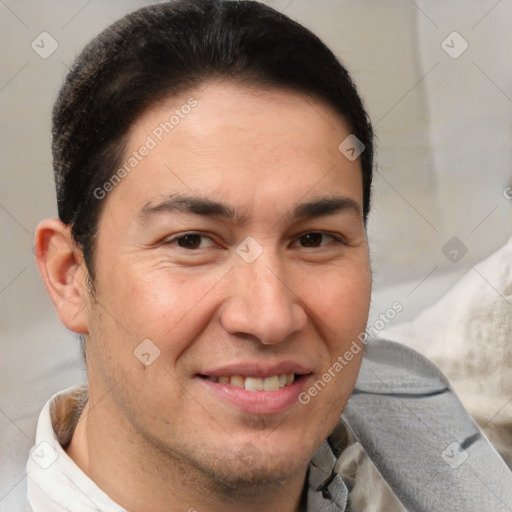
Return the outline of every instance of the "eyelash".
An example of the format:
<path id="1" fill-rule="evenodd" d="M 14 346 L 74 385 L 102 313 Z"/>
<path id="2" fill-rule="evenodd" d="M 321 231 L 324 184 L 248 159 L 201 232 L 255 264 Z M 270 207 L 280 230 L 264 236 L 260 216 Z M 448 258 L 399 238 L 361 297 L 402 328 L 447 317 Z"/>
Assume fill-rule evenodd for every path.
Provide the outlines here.
<path id="1" fill-rule="evenodd" d="M 188 236 L 197 236 L 203 238 L 209 238 L 213 245 L 215 242 L 209 236 L 198 232 L 185 232 L 187 233 L 180 234 L 168 240 L 164 243 L 171 245 L 177 245 L 182 248 L 188 251 L 194 251 L 202 248 L 188 248 L 178 245 L 178 241 Z M 307 235 L 320 235 L 332 238 L 336 244 L 346 245 L 346 243 L 338 237 L 330 233 L 325 232 L 321 231 L 307 231 L 297 236 L 295 240 L 297 241 L 301 238 Z M 311 248 L 315 249 L 319 249 L 331 244 L 327 243 Z M 302 247 L 300 248 L 307 249 L 312 247 Z"/>

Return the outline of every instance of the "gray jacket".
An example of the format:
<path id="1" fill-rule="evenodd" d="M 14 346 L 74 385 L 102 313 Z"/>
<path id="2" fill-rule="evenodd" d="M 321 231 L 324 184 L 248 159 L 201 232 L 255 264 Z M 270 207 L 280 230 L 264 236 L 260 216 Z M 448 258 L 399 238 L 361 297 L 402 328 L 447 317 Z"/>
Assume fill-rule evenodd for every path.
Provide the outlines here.
<path id="1" fill-rule="evenodd" d="M 310 464 L 307 512 L 350 512 L 351 484 L 342 478 L 339 471 L 339 460 L 346 445 L 347 429 L 353 436 L 400 504 L 409 512 L 512 512 L 512 473 L 464 408 L 445 377 L 432 363 L 416 352 L 402 344 L 381 340 L 369 340 L 355 389 L 338 425 L 314 456 Z"/>

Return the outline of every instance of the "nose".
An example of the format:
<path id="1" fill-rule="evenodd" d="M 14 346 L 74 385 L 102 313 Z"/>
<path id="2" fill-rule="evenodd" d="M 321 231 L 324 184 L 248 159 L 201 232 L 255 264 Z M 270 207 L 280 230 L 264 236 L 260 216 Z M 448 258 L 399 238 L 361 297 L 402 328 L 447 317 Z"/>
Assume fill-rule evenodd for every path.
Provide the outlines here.
<path id="1" fill-rule="evenodd" d="M 239 336 L 255 338 L 263 344 L 270 345 L 277 344 L 286 340 L 294 333 L 303 330 L 307 323 L 307 316 L 305 308 L 301 299 L 293 288 L 293 281 L 288 278 L 281 265 L 275 263 L 271 264 L 270 259 L 262 256 L 252 263 L 239 262 L 231 275 L 230 297 L 224 302 L 221 312 L 221 325 L 231 334 Z"/>

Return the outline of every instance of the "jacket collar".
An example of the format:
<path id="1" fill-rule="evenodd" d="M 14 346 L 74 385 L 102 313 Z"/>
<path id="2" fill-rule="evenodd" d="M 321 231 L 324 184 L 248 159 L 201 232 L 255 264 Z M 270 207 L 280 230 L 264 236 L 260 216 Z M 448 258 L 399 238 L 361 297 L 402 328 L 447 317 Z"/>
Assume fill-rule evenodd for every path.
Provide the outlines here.
<path id="1" fill-rule="evenodd" d="M 347 512 L 348 490 L 342 478 L 334 471 L 337 459 L 328 441 L 325 441 L 313 457 L 310 463 L 308 479 L 308 496 L 306 512 Z"/>

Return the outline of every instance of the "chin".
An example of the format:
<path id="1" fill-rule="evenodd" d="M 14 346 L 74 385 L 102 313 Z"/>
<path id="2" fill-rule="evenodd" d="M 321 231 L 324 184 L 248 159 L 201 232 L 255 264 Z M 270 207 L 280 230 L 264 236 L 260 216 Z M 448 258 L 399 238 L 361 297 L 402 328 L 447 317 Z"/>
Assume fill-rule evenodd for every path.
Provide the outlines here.
<path id="1" fill-rule="evenodd" d="M 228 449 L 219 449 L 217 453 L 207 453 L 203 450 L 201 460 L 196 460 L 195 465 L 210 482 L 215 482 L 215 492 L 230 497 L 249 497 L 253 495 L 261 495 L 262 489 L 271 492 L 273 487 L 277 489 L 284 484 L 292 477 L 301 472 L 305 474 L 312 454 L 300 453 L 299 446 L 292 446 L 280 450 L 265 448 L 265 453 L 256 448 L 256 443 L 246 443 L 235 452 L 233 444 Z"/>
<path id="2" fill-rule="evenodd" d="M 262 490 L 271 494 L 274 487 L 277 490 L 288 481 L 298 469 L 289 466 L 288 461 L 281 460 L 277 461 L 275 456 L 273 461 L 260 461 L 252 466 L 242 463 L 234 464 L 214 469 L 217 493 L 233 499 L 248 498 L 255 496 L 261 496 Z"/>

